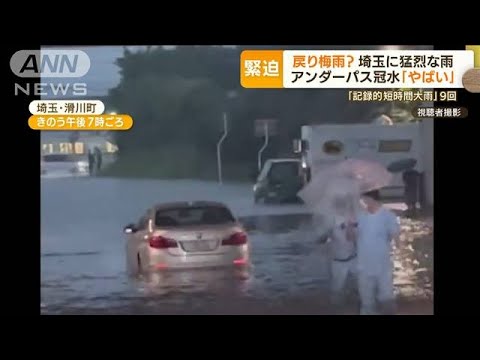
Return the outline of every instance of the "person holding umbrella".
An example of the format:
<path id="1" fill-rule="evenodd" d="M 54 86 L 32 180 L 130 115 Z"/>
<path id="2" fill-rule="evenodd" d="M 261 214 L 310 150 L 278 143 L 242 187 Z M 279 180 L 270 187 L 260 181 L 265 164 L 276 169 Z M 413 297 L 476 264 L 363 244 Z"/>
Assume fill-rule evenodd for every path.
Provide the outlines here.
<path id="1" fill-rule="evenodd" d="M 375 162 L 356 159 L 348 159 L 324 169 L 316 174 L 311 182 L 300 191 L 299 195 L 307 206 L 311 207 L 314 215 L 324 219 L 329 215 L 336 219 L 340 220 L 343 214 L 337 210 L 342 208 L 335 199 L 341 192 L 351 194 L 356 206 L 352 207 L 344 221 L 338 223 L 337 235 L 341 234 L 338 230 L 345 230 L 342 236 L 345 240 L 352 239 L 351 246 L 347 246 L 348 242 L 344 241 L 338 242 L 339 236 L 337 238 L 338 249 L 342 252 L 350 250 L 352 254 L 356 254 L 356 270 L 361 306 L 360 314 L 375 314 L 377 299 L 386 313 L 394 313 L 393 276 L 393 265 L 390 258 L 391 242 L 392 238 L 397 236 L 400 231 L 396 216 L 389 210 L 383 207 L 379 200 L 380 196 L 379 189 L 389 185 L 392 179 L 392 174 L 380 164 Z M 332 271 L 332 292 L 334 289 L 335 275 Z M 325 229 L 326 220 L 317 227 Z M 345 278 L 340 272 L 336 280 Z M 337 283 L 344 284 L 343 280 Z"/>
<path id="2" fill-rule="evenodd" d="M 356 278 L 356 240 L 357 224 L 356 217 L 358 212 L 360 195 L 354 180 L 347 178 L 338 178 L 327 186 L 325 195 L 321 203 L 314 209 L 313 226 L 318 242 L 322 244 L 326 243 L 329 256 L 330 284 L 330 304 L 336 307 L 343 305 L 346 299 L 347 282 L 349 277 Z"/>
<path id="3" fill-rule="evenodd" d="M 355 201 L 355 197 L 348 194 L 345 196 L 336 196 L 333 203 L 334 213 L 332 217 L 328 234 L 330 241 L 330 255 L 331 260 L 330 265 L 330 273 L 331 277 L 330 282 L 330 301 L 332 305 L 338 306 L 344 303 L 346 286 L 349 275 L 356 279 L 357 271 L 357 265 L 356 258 L 357 254 L 356 245 L 358 224 L 356 219 L 357 213 Z"/>

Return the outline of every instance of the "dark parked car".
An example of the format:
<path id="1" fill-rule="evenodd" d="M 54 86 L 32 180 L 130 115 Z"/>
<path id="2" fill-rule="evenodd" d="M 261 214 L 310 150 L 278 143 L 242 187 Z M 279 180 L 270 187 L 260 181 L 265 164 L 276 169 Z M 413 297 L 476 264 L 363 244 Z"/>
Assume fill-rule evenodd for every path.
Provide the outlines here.
<path id="1" fill-rule="evenodd" d="M 254 199 L 255 203 L 264 202 L 269 203 L 301 202 L 296 193 L 300 191 L 304 184 L 301 168 L 301 159 L 268 159 L 265 164 L 257 179 L 253 189 L 254 191 Z"/>

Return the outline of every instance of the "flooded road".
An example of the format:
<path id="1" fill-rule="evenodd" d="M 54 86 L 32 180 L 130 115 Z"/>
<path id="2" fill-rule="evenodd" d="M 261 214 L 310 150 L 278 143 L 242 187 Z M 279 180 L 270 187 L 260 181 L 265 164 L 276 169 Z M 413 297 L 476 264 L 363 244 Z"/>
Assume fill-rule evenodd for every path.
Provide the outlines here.
<path id="1" fill-rule="evenodd" d="M 41 179 L 41 239 L 42 313 L 97 313 L 132 314 L 155 313 L 164 314 L 215 313 L 268 313 L 269 309 L 274 313 L 330 313 L 325 307 L 328 272 L 325 249 L 300 228 L 309 220 L 301 205 L 275 206 L 258 206 L 253 204 L 251 187 L 247 185 L 218 185 L 214 183 L 194 181 L 129 180 L 94 178 L 66 178 L 62 179 Z M 138 219 L 145 209 L 154 203 L 179 200 L 215 200 L 225 202 L 248 228 L 250 235 L 252 266 L 248 271 L 216 269 L 159 273 L 138 279 L 130 279 L 125 272 L 125 238 L 122 232 L 123 226 Z M 417 282 L 415 265 L 402 258 L 397 263 L 398 278 L 403 281 L 399 289 L 408 288 L 411 296 L 422 292 L 430 284 L 425 279 Z M 403 257 L 419 256 L 410 252 Z"/>

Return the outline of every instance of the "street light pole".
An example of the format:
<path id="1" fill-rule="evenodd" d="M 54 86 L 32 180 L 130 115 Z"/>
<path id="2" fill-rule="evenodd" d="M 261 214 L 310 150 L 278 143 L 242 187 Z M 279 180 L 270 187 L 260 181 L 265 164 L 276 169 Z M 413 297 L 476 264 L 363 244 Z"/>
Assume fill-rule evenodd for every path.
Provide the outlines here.
<path id="1" fill-rule="evenodd" d="M 263 151 L 267 148 L 269 141 L 269 132 L 268 123 L 265 123 L 264 128 L 264 133 L 265 139 L 264 144 L 258 153 L 258 171 L 260 172 L 262 169 L 262 155 Z"/>
<path id="2" fill-rule="evenodd" d="M 220 184 L 223 184 L 222 172 L 221 151 L 221 146 L 223 142 L 227 136 L 228 132 L 228 125 L 227 114 L 225 111 L 223 114 L 224 132 L 222 136 L 217 144 L 217 164 L 218 176 L 218 180 Z"/>

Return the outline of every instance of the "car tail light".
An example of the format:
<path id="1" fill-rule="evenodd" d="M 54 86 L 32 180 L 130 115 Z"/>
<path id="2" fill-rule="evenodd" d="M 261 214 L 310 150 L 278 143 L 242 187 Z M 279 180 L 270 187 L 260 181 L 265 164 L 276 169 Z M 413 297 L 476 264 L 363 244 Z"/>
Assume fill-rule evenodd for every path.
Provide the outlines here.
<path id="1" fill-rule="evenodd" d="M 232 245 L 236 246 L 237 245 L 241 245 L 246 244 L 248 239 L 246 234 L 242 232 L 237 232 L 222 241 L 222 245 Z"/>
<path id="2" fill-rule="evenodd" d="M 245 265 L 247 264 L 247 260 L 244 258 L 241 258 L 233 260 L 233 264 L 238 265 Z"/>
<path id="3" fill-rule="evenodd" d="M 150 247 L 158 249 L 173 248 L 179 247 L 178 246 L 177 241 L 160 236 L 153 236 L 149 239 L 149 243 Z"/>

